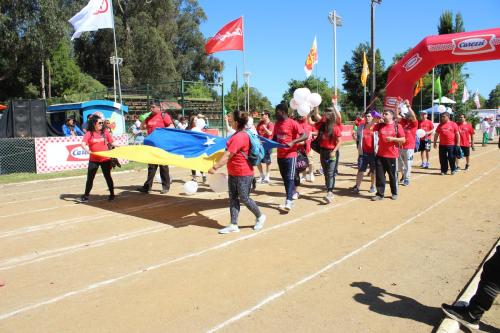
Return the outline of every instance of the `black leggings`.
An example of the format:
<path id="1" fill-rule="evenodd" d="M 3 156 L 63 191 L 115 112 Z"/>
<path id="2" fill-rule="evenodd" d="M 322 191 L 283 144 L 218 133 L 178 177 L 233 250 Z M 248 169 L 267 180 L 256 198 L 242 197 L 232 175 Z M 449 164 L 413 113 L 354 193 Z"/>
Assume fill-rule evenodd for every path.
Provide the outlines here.
<path id="1" fill-rule="evenodd" d="M 112 168 L 110 160 L 103 162 L 97 162 L 89 161 L 88 168 L 87 178 L 84 196 L 88 196 L 93 186 L 93 182 L 96 174 L 99 167 L 100 166 L 105 179 L 109 190 L 111 195 L 114 195 L 114 187 L 113 180 L 111 176 L 111 170 Z"/>

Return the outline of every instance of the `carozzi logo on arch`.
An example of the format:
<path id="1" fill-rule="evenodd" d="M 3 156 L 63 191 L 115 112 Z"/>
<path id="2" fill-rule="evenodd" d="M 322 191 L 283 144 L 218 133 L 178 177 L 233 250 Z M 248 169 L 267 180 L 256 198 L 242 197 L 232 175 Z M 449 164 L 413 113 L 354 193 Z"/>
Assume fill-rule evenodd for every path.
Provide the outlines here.
<path id="1" fill-rule="evenodd" d="M 495 47 L 493 43 L 495 35 L 480 35 L 464 37 L 452 39 L 453 47 L 452 54 L 459 55 L 477 54 L 495 51 Z"/>

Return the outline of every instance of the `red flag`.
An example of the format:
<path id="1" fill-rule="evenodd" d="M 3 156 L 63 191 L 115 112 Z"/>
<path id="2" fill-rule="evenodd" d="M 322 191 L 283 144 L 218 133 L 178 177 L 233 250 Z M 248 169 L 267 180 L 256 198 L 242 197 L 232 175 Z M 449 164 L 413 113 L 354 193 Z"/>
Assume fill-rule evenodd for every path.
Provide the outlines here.
<path id="1" fill-rule="evenodd" d="M 450 94 L 454 94 L 458 88 L 458 85 L 455 80 L 452 80 L 451 85 L 451 87 L 449 91 Z"/>
<path id="2" fill-rule="evenodd" d="M 239 50 L 243 51 L 243 18 L 241 17 L 237 19 L 226 24 L 222 29 L 218 31 L 216 35 L 209 40 L 205 46 L 206 54 L 210 54 L 221 51 L 230 50 Z"/>

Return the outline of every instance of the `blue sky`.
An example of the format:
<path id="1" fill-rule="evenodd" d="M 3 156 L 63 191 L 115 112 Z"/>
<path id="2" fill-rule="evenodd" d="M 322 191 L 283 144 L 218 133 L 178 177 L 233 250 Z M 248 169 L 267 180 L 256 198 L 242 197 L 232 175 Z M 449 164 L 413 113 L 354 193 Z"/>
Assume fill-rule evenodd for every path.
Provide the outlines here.
<path id="1" fill-rule="evenodd" d="M 258 0 L 249 1 L 227 0 L 198 0 L 208 18 L 201 26 L 201 30 L 205 37 L 213 36 L 221 27 L 232 20 L 244 15 L 246 69 L 251 73 L 250 84 L 270 99 L 273 104 L 279 103 L 290 79 L 305 79 L 304 63 L 315 35 L 318 41 L 318 56 L 317 75 L 333 84 L 333 29 L 327 18 L 329 12 L 335 9 L 343 19 L 343 26 L 337 29 L 337 56 L 338 86 L 342 88 L 341 66 L 352 57 L 352 50 L 360 43 L 370 41 L 370 0 L 331 1 L 319 0 L 298 1 Z M 500 27 L 500 0 L 424 0 L 416 1 L 394 0 L 384 0 L 376 8 L 375 46 L 380 49 L 387 68 L 394 55 L 418 44 L 425 36 L 436 35 L 439 17 L 444 10 L 461 13 L 465 23 L 465 30 L 469 31 Z M 487 97 L 492 89 L 500 82 L 500 60 L 467 63 L 465 67 L 470 76 L 467 85 L 470 91 L 478 89 L 481 95 Z M 236 66 L 238 66 L 239 82 L 243 82 L 243 57 L 240 51 L 226 51 L 213 54 L 225 63 L 224 78 L 227 87 L 235 78 Z"/>

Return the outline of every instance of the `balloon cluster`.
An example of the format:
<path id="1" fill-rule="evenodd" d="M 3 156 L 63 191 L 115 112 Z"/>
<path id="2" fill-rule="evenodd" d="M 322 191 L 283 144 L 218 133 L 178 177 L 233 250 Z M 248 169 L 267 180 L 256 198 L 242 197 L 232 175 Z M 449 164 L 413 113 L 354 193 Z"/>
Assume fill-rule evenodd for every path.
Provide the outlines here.
<path id="1" fill-rule="evenodd" d="M 311 109 L 320 105 L 322 101 L 321 95 L 317 93 L 313 93 L 307 88 L 299 88 L 294 91 L 293 98 L 290 102 L 290 106 L 293 110 L 297 110 L 297 112 L 300 116 L 305 117 L 310 113 Z"/>

